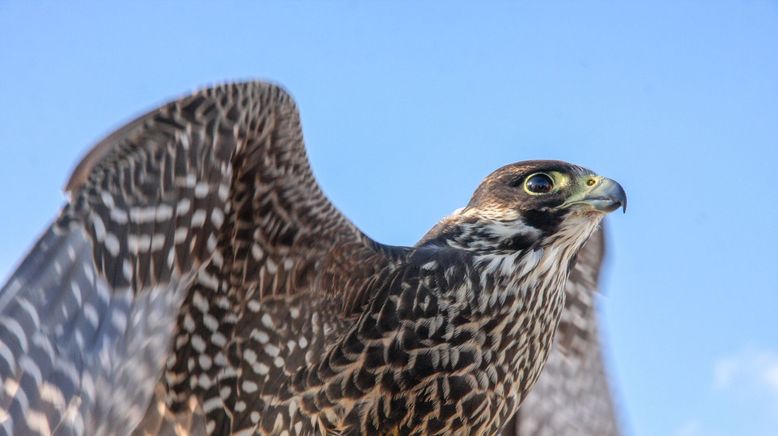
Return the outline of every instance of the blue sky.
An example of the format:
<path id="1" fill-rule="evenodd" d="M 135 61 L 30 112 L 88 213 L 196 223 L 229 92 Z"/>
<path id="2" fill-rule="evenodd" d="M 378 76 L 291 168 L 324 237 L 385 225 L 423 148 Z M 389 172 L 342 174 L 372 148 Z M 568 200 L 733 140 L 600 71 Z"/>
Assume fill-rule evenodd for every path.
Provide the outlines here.
<path id="1" fill-rule="evenodd" d="M 230 79 L 267 78 L 283 84 L 298 100 L 313 168 L 326 192 L 343 212 L 377 241 L 410 245 L 441 217 L 465 203 L 482 177 L 505 163 L 534 158 L 562 159 L 584 165 L 621 182 L 631 198 L 628 214 L 611 217 L 603 311 L 610 366 L 627 428 L 633 435 L 769 435 L 778 427 L 778 199 L 775 167 L 778 157 L 778 2 L 744 1 L 564 2 L 511 3 L 409 2 L 137 2 L 117 8 L 100 3 L 0 2 L 0 194 L 5 205 L 0 214 L 0 277 L 5 277 L 64 202 L 60 189 L 81 154 L 98 139 L 142 111 L 203 85 Z"/>

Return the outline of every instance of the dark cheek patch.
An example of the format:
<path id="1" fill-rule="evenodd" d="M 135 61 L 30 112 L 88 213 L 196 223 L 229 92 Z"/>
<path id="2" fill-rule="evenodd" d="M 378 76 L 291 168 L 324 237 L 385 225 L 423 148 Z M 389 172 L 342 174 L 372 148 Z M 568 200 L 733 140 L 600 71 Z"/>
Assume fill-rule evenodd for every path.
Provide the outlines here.
<path id="1" fill-rule="evenodd" d="M 536 228 L 546 234 L 554 233 L 558 228 L 564 217 L 567 211 L 565 210 L 534 210 L 525 211 L 523 214 L 525 224 Z"/>

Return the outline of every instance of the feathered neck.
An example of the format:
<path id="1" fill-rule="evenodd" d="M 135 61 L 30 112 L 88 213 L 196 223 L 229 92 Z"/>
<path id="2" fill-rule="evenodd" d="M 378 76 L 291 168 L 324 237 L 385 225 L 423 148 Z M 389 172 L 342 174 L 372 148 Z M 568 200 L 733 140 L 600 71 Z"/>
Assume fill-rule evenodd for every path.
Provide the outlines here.
<path id="1" fill-rule="evenodd" d="M 519 213 L 496 215 L 466 208 L 458 210 L 435 225 L 420 241 L 417 246 L 449 247 L 464 250 L 473 254 L 479 262 L 506 262 L 496 269 L 516 278 L 523 276 L 539 265 L 541 269 L 546 269 L 552 264 L 557 264 L 561 272 L 566 275 L 574 263 L 579 250 L 598 227 L 602 214 L 575 213 L 566 216 L 554 225 L 541 229 L 527 224 Z"/>
<path id="2" fill-rule="evenodd" d="M 511 304 L 505 305 L 506 301 L 543 301 L 553 299 L 559 303 L 566 280 L 579 250 L 599 225 L 601 215 L 568 215 L 555 226 L 541 230 L 525 223 L 518 214 L 510 219 L 498 219 L 463 210 L 443 219 L 424 236 L 417 246 L 449 247 L 468 251 L 473 254 L 473 265 L 478 274 L 480 292 L 470 295 L 473 310 L 479 313 L 493 313 L 496 307 L 509 312 L 519 310 L 521 305 Z M 518 300 L 510 298 L 521 295 Z"/>
<path id="3" fill-rule="evenodd" d="M 431 246 L 450 247 L 483 254 L 490 253 L 497 254 L 502 253 L 506 254 L 528 249 L 536 245 L 542 239 L 543 231 L 525 224 L 519 214 L 507 215 L 503 214 L 498 218 L 485 214 L 478 210 L 465 208 L 456 211 L 439 222 L 418 242 L 416 246 Z"/>

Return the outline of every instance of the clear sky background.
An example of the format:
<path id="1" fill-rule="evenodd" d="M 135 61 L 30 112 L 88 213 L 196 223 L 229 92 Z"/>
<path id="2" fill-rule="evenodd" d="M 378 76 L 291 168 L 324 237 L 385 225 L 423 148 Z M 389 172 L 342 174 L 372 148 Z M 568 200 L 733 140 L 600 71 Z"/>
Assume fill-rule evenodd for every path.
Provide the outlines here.
<path id="1" fill-rule="evenodd" d="M 343 212 L 377 241 L 410 245 L 440 218 L 465 203 L 482 177 L 503 164 L 533 158 L 561 159 L 580 164 L 621 182 L 630 196 L 629 213 L 609 218 L 609 249 L 602 310 L 611 373 L 628 433 L 641 436 L 778 435 L 778 79 L 778 1 L 531 2 L 312 2 L 136 2 L 118 7 L 97 3 L 0 1 L 0 279 L 6 276 L 64 202 L 60 189 L 74 165 L 91 144 L 137 114 L 200 86 L 231 79 L 266 78 L 282 83 L 298 100 L 313 168 L 327 194 Z"/>

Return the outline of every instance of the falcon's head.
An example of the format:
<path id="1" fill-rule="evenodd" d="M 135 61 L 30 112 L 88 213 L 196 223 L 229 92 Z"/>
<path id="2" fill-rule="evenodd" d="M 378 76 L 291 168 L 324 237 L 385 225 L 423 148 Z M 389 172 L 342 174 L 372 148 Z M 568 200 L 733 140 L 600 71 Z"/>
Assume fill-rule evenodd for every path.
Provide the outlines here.
<path id="1" fill-rule="evenodd" d="M 543 160 L 519 162 L 501 167 L 485 178 L 476 190 L 467 206 L 441 222 L 424 237 L 422 243 L 443 244 L 478 250 L 519 250 L 535 246 L 542 242 L 587 239 L 604 215 L 619 208 L 626 210 L 627 201 L 625 191 L 617 182 L 599 175 L 588 169 L 560 161 Z"/>

